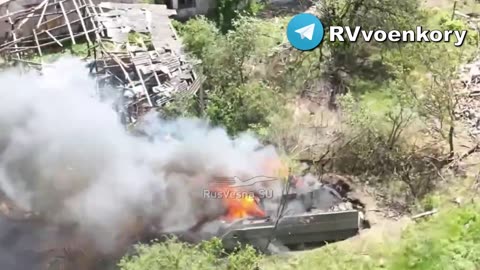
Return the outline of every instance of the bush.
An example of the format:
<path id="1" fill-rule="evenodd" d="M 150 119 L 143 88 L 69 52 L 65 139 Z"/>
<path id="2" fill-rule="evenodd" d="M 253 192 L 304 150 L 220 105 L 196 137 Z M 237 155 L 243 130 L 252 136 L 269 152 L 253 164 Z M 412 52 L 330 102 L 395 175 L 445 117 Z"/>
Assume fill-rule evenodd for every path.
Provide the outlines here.
<path id="1" fill-rule="evenodd" d="M 434 269 L 443 269 L 447 270 L 452 269 L 461 270 L 478 269 L 480 266 L 480 214 L 478 205 L 471 205 L 463 208 L 453 209 L 441 214 L 430 221 L 422 223 L 410 229 L 405 235 L 399 250 L 393 254 L 388 269 L 396 270 L 411 269 L 427 270 Z"/>
<path id="2" fill-rule="evenodd" d="M 376 269 L 393 270 L 403 270 L 407 269 L 416 270 L 473 270 L 480 268 L 480 205 L 469 205 L 462 208 L 450 209 L 440 213 L 436 216 L 409 227 L 400 240 L 393 242 L 372 242 L 366 249 L 363 244 L 360 251 L 354 246 L 346 246 L 330 245 L 321 249 L 294 257 L 288 260 L 277 258 L 266 263 L 264 269 L 268 270 L 272 269 L 297 270 L 322 269 L 342 270 L 359 269 L 372 270 Z"/>
<path id="3" fill-rule="evenodd" d="M 173 238 L 165 242 L 157 243 L 150 245 L 136 245 L 136 255 L 130 256 L 125 256 L 118 264 L 121 270 L 202 270 L 206 269 L 243 270 L 253 270 L 258 268 L 258 263 L 262 257 L 250 246 L 245 247 L 228 254 L 224 251 L 220 240 L 216 238 L 201 243 L 197 245 L 192 245 L 180 242 Z"/>
<path id="4" fill-rule="evenodd" d="M 230 30 L 234 30 L 236 26 L 234 22 L 241 16 L 244 15 L 250 16 L 251 15 L 255 15 L 262 10 L 264 6 L 256 0 L 218 0 L 217 3 L 215 20 L 220 30 L 224 33 L 226 33 Z"/>
<path id="5" fill-rule="evenodd" d="M 283 101 L 278 94 L 275 88 L 270 85 L 268 81 L 254 76 L 254 70 L 258 70 L 262 62 L 277 42 L 283 38 L 283 33 L 278 31 L 280 27 L 273 22 L 263 21 L 249 17 L 241 16 L 231 22 L 236 29 L 224 34 L 210 21 L 203 17 L 191 20 L 182 25 L 177 25 L 187 50 L 191 55 L 202 62 L 198 67 L 199 72 L 203 74 L 205 78 L 202 91 L 203 101 L 199 110 L 216 125 L 225 126 L 230 134 L 234 135 L 240 132 L 250 130 L 259 131 L 269 126 L 269 118 L 272 112 L 277 112 Z M 186 106 L 180 106 L 175 110 L 176 104 L 167 109 L 167 115 L 171 116 L 177 114 L 185 115 L 181 108 L 193 108 L 191 101 L 186 101 Z"/>
<path id="6" fill-rule="evenodd" d="M 264 85 L 257 83 L 252 83 L 235 87 L 229 88 L 224 92 L 216 92 L 210 95 L 206 111 L 208 117 L 213 124 L 225 126 L 229 134 L 234 134 L 251 129 L 257 130 L 269 126 L 269 115 L 278 110 L 278 99 L 273 91 Z"/>
<path id="7" fill-rule="evenodd" d="M 184 24 L 180 23 L 175 23 L 176 28 L 182 38 L 182 43 L 185 47 L 188 52 L 197 58 L 201 60 L 205 52 L 203 51 L 210 47 L 215 46 L 216 41 L 220 38 L 219 32 L 214 23 L 210 21 L 206 18 L 202 16 L 188 21 Z"/>

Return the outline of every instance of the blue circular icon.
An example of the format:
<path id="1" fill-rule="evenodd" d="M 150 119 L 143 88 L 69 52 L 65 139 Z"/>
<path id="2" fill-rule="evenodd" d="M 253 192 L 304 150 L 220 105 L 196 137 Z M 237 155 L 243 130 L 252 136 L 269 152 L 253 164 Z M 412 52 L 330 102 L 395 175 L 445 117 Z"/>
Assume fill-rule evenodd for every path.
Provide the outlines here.
<path id="1" fill-rule="evenodd" d="M 306 13 L 302 13 L 295 16 L 291 19 L 287 27 L 287 37 L 292 46 L 300 50 L 306 51 L 311 50 L 315 48 L 322 42 L 324 34 L 324 29 L 322 24 L 320 20 L 315 16 L 311 14 Z"/>

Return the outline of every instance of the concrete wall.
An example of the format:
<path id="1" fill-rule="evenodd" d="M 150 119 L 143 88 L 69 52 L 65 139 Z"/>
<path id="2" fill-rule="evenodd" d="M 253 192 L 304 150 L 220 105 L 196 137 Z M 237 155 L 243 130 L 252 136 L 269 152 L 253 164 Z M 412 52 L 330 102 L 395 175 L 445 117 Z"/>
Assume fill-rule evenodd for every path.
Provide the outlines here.
<path id="1" fill-rule="evenodd" d="M 177 18 L 182 19 L 186 19 L 196 15 L 205 15 L 212 11 L 215 8 L 216 4 L 216 0 L 195 0 L 195 7 L 187 8 L 179 8 L 178 5 L 178 0 L 171 0 L 172 2 L 172 8 L 177 10 Z"/>

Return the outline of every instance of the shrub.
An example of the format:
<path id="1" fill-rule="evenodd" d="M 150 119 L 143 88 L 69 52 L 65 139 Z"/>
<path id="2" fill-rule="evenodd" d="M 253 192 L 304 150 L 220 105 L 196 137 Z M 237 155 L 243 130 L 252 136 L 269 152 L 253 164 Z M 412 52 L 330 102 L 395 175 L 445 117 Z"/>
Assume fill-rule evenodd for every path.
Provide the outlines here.
<path id="1" fill-rule="evenodd" d="M 452 269 L 462 270 L 477 269 L 480 265 L 480 214 L 478 205 L 470 205 L 463 208 L 458 208 L 447 211 L 434 218 L 433 220 L 425 222 L 411 228 L 405 235 L 399 250 L 393 254 L 388 269 L 394 270 L 413 269 L 411 270 L 419 269 L 424 270 L 443 269 L 447 270 Z"/>
<path id="2" fill-rule="evenodd" d="M 123 257 L 118 265 L 121 270 L 201 270 L 208 269 L 241 270 L 252 270 L 257 269 L 259 260 L 262 258 L 250 245 L 228 254 L 224 252 L 220 239 L 214 238 L 209 241 L 205 241 L 197 245 L 192 245 L 180 242 L 173 238 L 163 242 L 157 242 L 150 245 L 139 244 L 135 248 L 137 254 Z"/>

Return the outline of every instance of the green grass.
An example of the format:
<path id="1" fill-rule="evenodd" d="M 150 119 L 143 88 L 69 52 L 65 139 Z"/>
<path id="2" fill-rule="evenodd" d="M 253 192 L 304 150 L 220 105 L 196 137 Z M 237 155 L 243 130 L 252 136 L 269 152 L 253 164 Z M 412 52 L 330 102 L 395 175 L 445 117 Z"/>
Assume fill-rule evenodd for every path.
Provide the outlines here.
<path id="1" fill-rule="evenodd" d="M 377 90 L 369 91 L 365 92 L 361 97 L 361 101 L 360 99 L 361 104 L 365 106 L 375 113 L 379 114 L 383 114 L 388 112 L 394 105 L 394 101 L 390 95 L 386 92 L 381 90 L 375 89 Z"/>
<path id="2" fill-rule="evenodd" d="M 450 208 L 441 212 L 435 217 L 409 227 L 398 242 L 378 243 L 369 246 L 367 250 L 363 250 L 343 244 L 342 246 L 335 244 L 319 249 L 297 255 L 292 258 L 273 257 L 264 261 L 263 269 L 282 269 L 286 270 L 295 269 L 303 270 L 316 269 L 348 270 L 353 269 L 373 269 L 404 270 L 408 269 L 429 270 L 443 269 L 448 270 L 469 270 L 479 269 L 480 265 L 480 208 L 478 204 L 471 204 L 460 208 Z"/>

